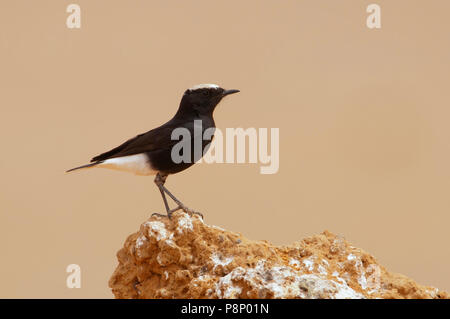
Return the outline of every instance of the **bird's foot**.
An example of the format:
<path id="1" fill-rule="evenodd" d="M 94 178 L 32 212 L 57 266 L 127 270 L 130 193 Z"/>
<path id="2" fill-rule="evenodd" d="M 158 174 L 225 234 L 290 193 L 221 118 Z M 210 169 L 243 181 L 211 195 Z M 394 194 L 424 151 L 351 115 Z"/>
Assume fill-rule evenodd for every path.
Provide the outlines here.
<path id="1" fill-rule="evenodd" d="M 167 218 L 171 219 L 171 213 L 166 215 L 167 214 L 154 213 L 150 216 L 152 217 L 155 216 L 160 217 Z"/>
<path id="2" fill-rule="evenodd" d="M 179 205 L 179 206 L 171 211 L 171 213 L 175 211 L 181 210 L 188 214 L 188 215 L 192 217 L 195 213 L 195 215 L 199 215 L 202 219 L 203 221 L 204 217 L 203 214 L 199 212 L 193 210 L 189 208 L 188 207 L 183 205 Z"/>
<path id="3" fill-rule="evenodd" d="M 172 213 L 177 211 L 180 210 L 181 210 L 186 213 L 190 216 L 192 217 L 195 213 L 195 215 L 199 215 L 202 219 L 203 221 L 204 217 L 203 214 L 199 212 L 193 210 L 183 205 L 181 205 L 169 211 L 168 214 L 153 213 L 151 216 L 153 217 L 154 216 L 160 217 L 167 218 L 171 219 Z"/>
<path id="4" fill-rule="evenodd" d="M 204 220 L 204 217 L 202 213 L 192 210 L 188 208 L 184 208 L 186 209 L 183 209 L 183 211 L 190 215 L 192 217 L 193 215 L 197 215 L 201 217 L 202 220 Z"/>

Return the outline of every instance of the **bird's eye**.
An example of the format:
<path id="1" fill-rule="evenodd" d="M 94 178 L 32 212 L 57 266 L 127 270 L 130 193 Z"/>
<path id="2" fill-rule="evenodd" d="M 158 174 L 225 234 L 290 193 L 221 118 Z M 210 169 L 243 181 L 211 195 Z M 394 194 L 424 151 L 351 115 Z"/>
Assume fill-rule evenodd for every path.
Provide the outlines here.
<path id="1" fill-rule="evenodd" d="M 203 91 L 203 95 L 205 96 L 209 96 L 210 92 L 208 91 Z"/>

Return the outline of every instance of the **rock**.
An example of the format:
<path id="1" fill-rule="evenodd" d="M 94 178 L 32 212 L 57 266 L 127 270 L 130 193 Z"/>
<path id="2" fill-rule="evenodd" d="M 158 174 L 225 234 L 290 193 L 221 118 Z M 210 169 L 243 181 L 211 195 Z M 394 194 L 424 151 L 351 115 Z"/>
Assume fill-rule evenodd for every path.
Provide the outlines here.
<path id="1" fill-rule="evenodd" d="M 343 237 L 335 235 L 327 231 L 287 246 L 275 246 L 266 241 L 252 241 L 239 234 L 205 224 L 199 216 L 195 215 L 191 217 L 183 212 L 173 213 L 172 220 L 154 216 L 140 226 L 140 230 L 128 237 L 123 247 L 117 254 L 119 263 L 108 284 L 116 298 L 449 298 L 448 294 L 435 288 L 422 286 L 402 275 L 388 272 L 384 267 L 378 264 L 375 258 L 361 249 L 351 246 Z"/>

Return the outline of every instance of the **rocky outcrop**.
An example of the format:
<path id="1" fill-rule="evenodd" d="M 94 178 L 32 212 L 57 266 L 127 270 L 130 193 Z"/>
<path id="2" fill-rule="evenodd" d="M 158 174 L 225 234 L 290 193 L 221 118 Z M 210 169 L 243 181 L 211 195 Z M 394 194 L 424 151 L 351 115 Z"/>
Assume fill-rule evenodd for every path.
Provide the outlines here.
<path id="1" fill-rule="evenodd" d="M 388 272 L 384 267 L 378 264 L 375 258 L 361 249 L 351 246 L 343 237 L 335 235 L 327 231 L 288 246 L 275 246 L 266 241 L 252 241 L 239 234 L 206 224 L 196 215 L 190 216 L 182 212 L 173 213 L 172 219 L 153 217 L 142 224 L 139 231 L 129 236 L 124 245 L 117 255 L 119 263 L 109 282 L 115 298 L 449 298 L 448 294 L 435 288 L 422 286 L 402 275 Z"/>

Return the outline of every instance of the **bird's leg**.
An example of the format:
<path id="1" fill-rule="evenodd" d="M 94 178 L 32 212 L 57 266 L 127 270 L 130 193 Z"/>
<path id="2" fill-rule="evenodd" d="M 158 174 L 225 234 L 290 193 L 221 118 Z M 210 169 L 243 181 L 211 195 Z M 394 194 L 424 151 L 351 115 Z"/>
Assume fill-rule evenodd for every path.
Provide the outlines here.
<path id="1" fill-rule="evenodd" d="M 192 216 L 194 214 L 198 215 L 202 217 L 202 219 L 204 219 L 203 214 L 200 213 L 191 209 L 186 206 L 173 195 L 166 187 L 162 185 L 161 187 L 166 194 L 178 205 L 176 208 L 171 210 L 171 213 L 180 209 Z"/>
<path id="2" fill-rule="evenodd" d="M 201 216 L 203 220 L 203 216 L 202 214 L 191 209 L 186 206 L 173 195 L 164 185 L 165 181 L 166 181 L 167 175 L 162 175 L 158 172 L 157 174 L 154 181 L 155 183 L 158 187 L 161 193 L 167 213 L 167 217 L 170 219 L 173 212 L 177 211 L 181 209 L 182 210 L 190 215 L 196 214 Z M 165 195 L 166 193 L 177 205 L 178 206 L 174 209 L 170 209 Z M 156 213 L 152 215 L 163 216 L 165 216 L 157 213 Z"/>
<path id="3" fill-rule="evenodd" d="M 168 217 L 170 220 L 172 212 L 168 204 L 163 188 L 163 186 L 167 177 L 167 175 L 163 176 L 158 173 L 157 174 L 154 181 L 155 183 L 158 187 L 160 191 L 166 209 L 167 215 L 165 215 L 157 213 L 153 213 L 152 216 L 156 215 L 157 216 L 164 217 Z"/>

